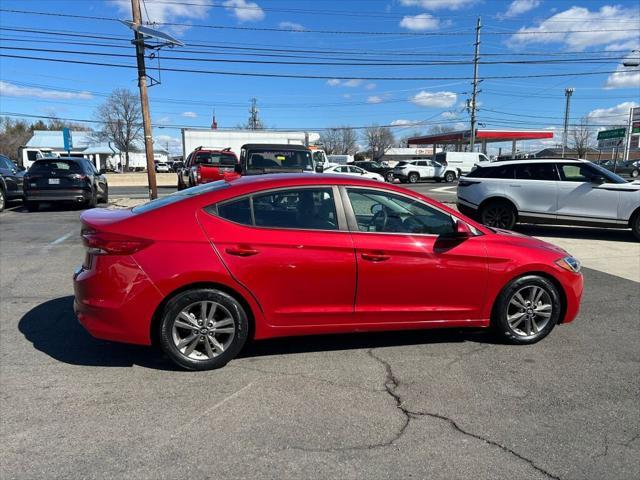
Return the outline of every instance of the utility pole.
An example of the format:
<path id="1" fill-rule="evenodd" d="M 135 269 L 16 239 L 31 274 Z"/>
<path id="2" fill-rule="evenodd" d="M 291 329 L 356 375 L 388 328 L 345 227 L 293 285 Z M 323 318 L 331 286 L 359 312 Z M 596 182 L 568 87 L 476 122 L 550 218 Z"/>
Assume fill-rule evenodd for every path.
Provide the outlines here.
<path id="1" fill-rule="evenodd" d="M 566 101 L 564 121 L 563 137 L 562 146 L 562 153 L 561 157 L 564 158 L 565 156 L 565 151 L 567 147 L 568 133 L 569 120 L 570 108 L 570 99 L 574 90 L 573 88 L 566 88 L 565 91 Z"/>
<path id="2" fill-rule="evenodd" d="M 136 49 L 136 53 L 138 73 L 138 82 L 143 120 L 144 138 L 146 157 L 149 192 L 149 198 L 153 200 L 157 198 L 157 187 L 153 148 L 153 142 L 147 88 L 147 79 L 145 65 L 145 48 L 143 35 L 134 29 L 134 42 Z M 140 0 L 131 0 L 132 6 L 132 16 L 133 24 L 138 26 L 142 24 Z"/>
<path id="3" fill-rule="evenodd" d="M 476 110 L 478 90 L 478 68 L 480 45 L 481 18 L 479 15 L 477 19 L 474 61 L 473 88 L 470 109 L 471 126 L 470 145 L 472 153 L 475 148 L 477 118 L 476 117 Z"/>

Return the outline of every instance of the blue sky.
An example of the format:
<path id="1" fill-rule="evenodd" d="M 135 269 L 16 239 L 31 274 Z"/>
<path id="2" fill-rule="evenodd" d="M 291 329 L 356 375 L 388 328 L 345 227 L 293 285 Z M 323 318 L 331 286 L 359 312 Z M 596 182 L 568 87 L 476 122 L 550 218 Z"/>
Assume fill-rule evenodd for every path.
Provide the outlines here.
<path id="1" fill-rule="evenodd" d="M 161 72 L 161 84 L 150 89 L 154 134 L 175 150 L 179 144 L 179 126 L 209 127 L 214 107 L 219 127 L 234 127 L 246 121 L 250 99 L 256 96 L 264 124 L 272 128 L 313 129 L 337 126 L 395 125 L 398 138 L 416 131 L 425 132 L 435 123 L 468 129 L 468 114 L 464 107 L 471 90 L 472 58 L 476 16 L 482 16 L 481 62 L 539 61 L 533 64 L 480 64 L 479 123 L 487 128 L 561 128 L 565 87 L 576 88 L 572 100 L 572 122 L 588 115 L 593 125 L 622 124 L 630 106 L 640 102 L 640 73 L 621 66 L 621 59 L 640 47 L 640 8 L 637 1 L 555 0 L 317 0 L 313 2 L 289 0 L 185 0 L 146 0 L 142 18 L 181 39 L 187 46 L 161 52 L 161 67 L 179 70 Z M 109 55 L 132 55 L 128 28 L 113 19 L 130 19 L 130 1 L 68 0 L 3 0 L 1 8 L 58 14 L 62 16 L 0 11 L 1 54 L 133 65 L 135 58 Z M 0 57 L 0 112 L 94 120 L 95 109 L 115 86 L 137 89 L 134 69 Z M 184 69 L 230 72 L 320 76 L 324 79 L 272 78 L 189 73 Z M 254 61 L 341 63 L 346 65 L 265 64 Z M 400 80 L 345 80 L 341 77 L 392 77 Z M 147 60 L 151 75 L 158 77 L 157 60 Z M 82 54 L 16 49 L 74 50 Z M 528 75 L 581 74 L 573 76 L 528 77 Z M 442 79 L 402 80 L 410 76 Z M 69 18 L 70 14 L 97 18 Z M 249 63 L 219 62 L 224 59 Z"/>

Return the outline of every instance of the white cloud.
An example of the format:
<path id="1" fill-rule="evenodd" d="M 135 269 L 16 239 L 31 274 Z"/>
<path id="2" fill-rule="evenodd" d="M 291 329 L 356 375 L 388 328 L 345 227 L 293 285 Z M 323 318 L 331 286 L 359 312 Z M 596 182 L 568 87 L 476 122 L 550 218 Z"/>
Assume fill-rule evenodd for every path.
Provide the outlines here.
<path id="1" fill-rule="evenodd" d="M 73 92 L 50 89 L 31 87 L 24 87 L 0 80 L 0 96 L 23 97 L 28 97 L 46 99 L 59 99 L 66 100 L 75 99 L 88 100 L 93 98 L 93 95 L 89 92 L 85 91 L 77 92 Z"/>
<path id="2" fill-rule="evenodd" d="M 410 98 L 410 101 L 416 105 L 423 107 L 440 108 L 448 108 L 456 104 L 457 99 L 457 95 L 452 92 L 443 91 L 439 92 L 433 92 L 421 91 L 414 96 Z"/>
<path id="3" fill-rule="evenodd" d="M 278 24 L 278 28 L 288 30 L 298 31 L 300 32 L 305 30 L 304 26 L 298 23 L 287 21 L 283 21 Z"/>
<path id="4" fill-rule="evenodd" d="M 339 86 L 341 83 L 341 81 L 337 79 L 330 79 L 325 83 L 330 86 Z"/>
<path id="5" fill-rule="evenodd" d="M 417 121 L 408 120 L 404 119 L 399 119 L 391 122 L 390 125 L 395 126 L 409 126 L 418 123 Z"/>
<path id="6" fill-rule="evenodd" d="M 165 3 L 147 2 L 146 7 L 142 12 L 142 17 L 144 22 L 158 23 L 173 22 L 180 18 L 193 19 L 201 19 L 206 18 L 213 2 L 210 0 L 190 0 L 189 5 L 182 5 L 178 2 L 170 3 Z M 119 11 L 127 16 L 127 18 L 131 18 L 131 0 L 113 0 Z M 174 32 L 181 33 L 190 27 L 178 26 L 173 26 L 169 28 Z"/>
<path id="7" fill-rule="evenodd" d="M 457 112 L 451 111 L 445 111 L 439 116 L 443 119 L 457 119 L 459 115 L 458 114 Z"/>
<path id="8" fill-rule="evenodd" d="M 556 14 L 543 21 L 537 27 L 523 27 L 515 34 L 510 37 L 509 43 L 512 47 L 534 43 L 563 43 L 568 47 L 574 50 L 582 50 L 590 47 L 635 39 L 638 35 L 637 30 L 631 27 L 625 29 L 625 26 L 640 22 L 640 11 L 636 9 L 628 9 L 618 6 L 604 6 L 598 10 L 592 12 L 586 8 L 574 6 L 567 10 Z M 561 32 L 559 33 L 544 33 L 546 32 Z"/>
<path id="9" fill-rule="evenodd" d="M 161 124 L 166 125 L 164 124 L 169 124 L 171 120 L 170 117 L 166 116 L 159 118 L 155 123 Z"/>
<path id="10" fill-rule="evenodd" d="M 601 108 L 593 110 L 587 114 L 587 116 L 591 123 L 598 124 L 607 124 L 611 125 L 626 124 L 628 120 L 629 110 L 639 106 L 638 103 L 629 101 L 622 103 L 610 108 Z"/>
<path id="11" fill-rule="evenodd" d="M 365 85 L 365 89 L 370 90 L 372 90 L 376 88 L 376 84 L 374 83 L 369 83 Z"/>
<path id="12" fill-rule="evenodd" d="M 422 31 L 435 30 L 439 28 L 440 24 L 440 20 L 427 13 L 424 13 L 413 16 L 404 16 L 399 24 L 401 28 L 405 28 L 412 31 Z"/>
<path id="13" fill-rule="evenodd" d="M 406 6 L 415 6 L 430 10 L 446 9 L 455 10 L 468 6 L 479 0 L 400 0 L 401 5 Z"/>
<path id="14" fill-rule="evenodd" d="M 627 50 L 631 51 L 640 49 L 640 39 L 633 39 L 628 41 L 619 43 L 611 44 L 606 46 L 605 50 L 610 51 Z"/>
<path id="15" fill-rule="evenodd" d="M 608 77 L 604 87 L 605 89 L 628 88 L 640 88 L 640 72 L 638 68 L 634 68 L 632 72 L 628 67 L 618 66 L 615 72 Z"/>
<path id="16" fill-rule="evenodd" d="M 383 98 L 379 96 L 375 95 L 373 96 L 369 96 L 366 101 L 367 103 L 372 104 L 378 104 L 383 102 Z"/>
<path id="17" fill-rule="evenodd" d="M 343 86 L 350 87 L 356 87 L 362 84 L 363 82 L 362 80 L 356 79 L 352 79 L 344 82 L 343 81 Z"/>
<path id="18" fill-rule="evenodd" d="M 344 97 L 342 98 L 348 99 L 352 98 L 352 95 L 347 93 L 346 93 L 342 95 Z"/>
<path id="19" fill-rule="evenodd" d="M 154 144 L 158 145 L 164 148 L 168 148 L 169 152 L 173 155 L 177 155 L 182 153 L 182 142 L 180 138 L 173 137 L 169 135 L 154 135 Z"/>
<path id="20" fill-rule="evenodd" d="M 362 80 L 356 79 L 347 80 L 343 81 L 338 79 L 329 79 L 326 83 L 330 86 L 335 87 L 339 86 L 346 87 L 351 87 L 351 88 L 360 86 L 363 82 Z"/>
<path id="21" fill-rule="evenodd" d="M 538 7 L 540 4 L 540 0 L 514 0 L 509 6 L 508 10 L 500 17 L 507 18 L 512 18 L 518 16 L 531 10 Z"/>
<path id="22" fill-rule="evenodd" d="M 254 22 L 263 20 L 265 16 L 264 10 L 256 3 L 254 2 L 243 0 L 226 0 L 223 4 L 227 9 L 228 11 L 232 12 L 238 21 L 243 22 Z"/>
<path id="23" fill-rule="evenodd" d="M 186 111 L 182 113 L 182 116 L 188 118 L 197 118 L 198 114 L 192 111 Z"/>

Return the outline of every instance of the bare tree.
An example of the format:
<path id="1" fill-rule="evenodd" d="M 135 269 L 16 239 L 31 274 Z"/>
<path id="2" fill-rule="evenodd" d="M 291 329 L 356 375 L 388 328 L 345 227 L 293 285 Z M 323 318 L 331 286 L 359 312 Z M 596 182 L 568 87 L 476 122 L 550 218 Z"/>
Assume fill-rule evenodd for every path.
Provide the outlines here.
<path id="1" fill-rule="evenodd" d="M 325 151 L 328 155 L 335 154 L 342 154 L 353 155 L 357 149 L 357 136 L 355 131 L 352 127 L 344 126 L 343 127 L 327 129 L 321 133 L 320 139 Z"/>
<path id="2" fill-rule="evenodd" d="M 584 116 L 572 130 L 570 134 L 570 138 L 572 142 L 572 146 L 575 150 L 579 158 L 585 158 L 588 151 L 594 145 L 594 132 L 590 124 L 590 120 L 588 116 Z"/>
<path id="3" fill-rule="evenodd" d="M 129 153 L 133 149 L 135 141 L 142 139 L 142 118 L 139 96 L 127 89 L 115 89 L 103 104 L 97 108 L 96 114 L 102 126 L 97 135 L 99 139 L 112 142 L 119 150 L 125 154 L 125 172 L 129 167 Z"/>
<path id="4" fill-rule="evenodd" d="M 365 129 L 364 134 L 364 139 L 370 154 L 373 160 L 379 160 L 389 148 L 393 146 L 395 142 L 394 136 L 391 130 L 387 127 L 382 127 L 375 125 Z"/>

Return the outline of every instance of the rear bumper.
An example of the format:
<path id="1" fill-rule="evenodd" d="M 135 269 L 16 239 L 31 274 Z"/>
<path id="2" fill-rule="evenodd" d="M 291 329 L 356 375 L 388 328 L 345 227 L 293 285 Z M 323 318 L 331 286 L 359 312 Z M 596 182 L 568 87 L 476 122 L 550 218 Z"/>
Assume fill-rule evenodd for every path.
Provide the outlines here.
<path id="1" fill-rule="evenodd" d="M 45 201 L 49 202 L 62 201 L 68 201 L 81 202 L 90 200 L 92 195 L 92 191 L 81 189 L 70 189 L 48 190 L 43 190 L 29 189 L 24 192 L 25 201 Z"/>
<path id="2" fill-rule="evenodd" d="M 478 206 L 459 197 L 458 196 L 456 206 L 459 212 L 469 217 L 473 218 L 477 214 L 478 210 Z"/>
<path id="3" fill-rule="evenodd" d="M 74 307 L 78 320 L 91 335 L 100 339 L 129 343 L 147 345 L 151 344 L 150 328 L 153 316 L 163 297 L 139 266 L 130 257 L 114 256 L 93 257 L 92 268 L 81 267 L 74 273 L 74 290 L 75 296 Z"/>

